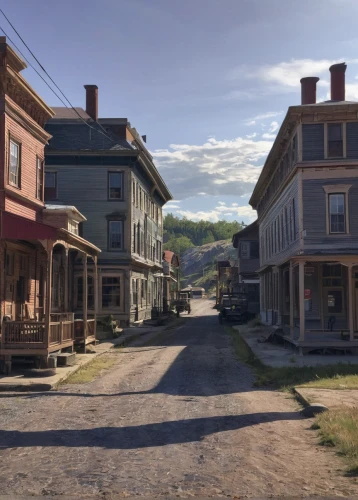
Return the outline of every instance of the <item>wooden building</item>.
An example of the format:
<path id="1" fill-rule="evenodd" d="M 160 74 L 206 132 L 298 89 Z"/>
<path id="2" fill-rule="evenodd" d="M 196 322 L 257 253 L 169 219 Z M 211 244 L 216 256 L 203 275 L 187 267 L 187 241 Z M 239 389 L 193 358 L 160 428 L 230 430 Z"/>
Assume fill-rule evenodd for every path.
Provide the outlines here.
<path id="1" fill-rule="evenodd" d="M 27 66 L 6 42 L 6 37 L 0 37 L 0 233 L 0 297 L 1 325 L 0 358 L 7 361 L 8 369 L 13 356 L 37 356 L 45 366 L 50 353 L 64 349 L 72 349 L 75 341 L 75 325 L 73 296 L 74 284 L 72 277 L 75 267 L 85 278 L 87 274 L 87 259 L 91 258 L 95 268 L 99 249 L 78 235 L 78 224 L 86 219 L 73 207 L 46 207 L 44 201 L 44 148 L 51 136 L 44 129 L 45 123 L 54 113 L 29 85 L 20 73 Z M 81 316 L 78 338 L 82 343 L 95 339 L 95 318 L 87 319 L 87 300 L 83 300 L 82 306 L 77 308 Z"/>
<path id="2" fill-rule="evenodd" d="M 316 104 L 316 85 L 319 78 L 311 77 L 302 79 L 302 104 L 290 107 L 266 161 L 249 203 L 258 211 L 260 250 L 261 318 L 267 324 L 282 325 L 288 341 L 307 351 L 323 346 L 341 349 L 354 349 L 358 344 L 358 122 L 358 103 L 345 101 L 345 78 L 346 64 L 331 65 L 331 100 Z"/>
<path id="3" fill-rule="evenodd" d="M 54 108 L 55 116 L 46 123 L 46 130 L 53 136 L 46 149 L 45 200 L 53 205 L 58 204 L 75 205 L 88 220 L 80 224 L 80 234 L 102 250 L 98 262 L 98 281 L 95 286 L 99 296 L 98 314 L 103 317 L 112 315 L 123 327 L 139 320 L 150 318 L 153 310 L 161 310 L 163 302 L 163 271 L 162 264 L 163 224 L 162 207 L 172 196 L 155 166 L 152 158 L 145 145 L 145 136 L 141 137 L 126 118 L 98 118 L 98 88 L 94 85 L 86 85 L 86 111 L 76 107 L 76 112 L 63 108 Z M 95 281 L 93 265 L 89 270 L 89 283 Z M 94 313 L 94 303 L 90 311 Z"/>
<path id="4" fill-rule="evenodd" d="M 233 247 L 237 249 L 237 267 L 238 271 L 236 279 L 234 283 L 235 290 L 247 294 L 250 305 L 251 311 L 259 313 L 259 279 L 258 270 L 260 266 L 259 251 L 259 227 L 257 219 L 256 221 L 246 227 L 232 236 Z"/>

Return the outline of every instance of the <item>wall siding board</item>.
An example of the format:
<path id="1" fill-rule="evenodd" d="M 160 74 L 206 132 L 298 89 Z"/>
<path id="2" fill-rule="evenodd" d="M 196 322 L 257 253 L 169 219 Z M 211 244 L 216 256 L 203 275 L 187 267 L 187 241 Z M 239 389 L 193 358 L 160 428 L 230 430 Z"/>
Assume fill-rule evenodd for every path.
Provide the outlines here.
<path id="1" fill-rule="evenodd" d="M 303 228 L 306 232 L 304 239 L 304 248 L 316 248 L 322 251 L 334 248 L 350 248 L 358 250 L 358 178 L 344 178 L 344 184 L 348 184 L 352 185 L 348 194 L 348 207 L 350 231 L 350 235 L 329 235 L 326 231 L 326 194 L 323 188 L 324 185 L 342 184 L 342 179 L 339 178 L 326 180 L 320 179 L 303 180 Z"/>
<path id="2" fill-rule="evenodd" d="M 298 178 L 296 175 L 283 191 L 275 203 L 261 221 L 259 226 L 260 240 L 260 262 L 261 266 L 268 265 L 278 265 L 284 260 L 291 256 L 296 255 L 299 248 L 299 239 L 298 235 L 299 221 L 299 211 L 298 188 Z M 262 243 L 265 239 L 265 229 L 271 227 L 277 216 L 281 214 L 283 209 L 291 200 L 294 200 L 295 208 L 295 230 L 296 228 L 295 240 L 285 248 L 268 258 L 262 250 L 264 245 Z"/>
<path id="3" fill-rule="evenodd" d="M 324 124 L 302 124 L 302 145 L 303 161 L 309 161 L 320 160 L 324 159 Z"/>
<path id="4" fill-rule="evenodd" d="M 348 122 L 346 125 L 346 134 L 347 154 L 347 158 L 352 159 L 357 159 L 358 157 L 358 122 Z"/>

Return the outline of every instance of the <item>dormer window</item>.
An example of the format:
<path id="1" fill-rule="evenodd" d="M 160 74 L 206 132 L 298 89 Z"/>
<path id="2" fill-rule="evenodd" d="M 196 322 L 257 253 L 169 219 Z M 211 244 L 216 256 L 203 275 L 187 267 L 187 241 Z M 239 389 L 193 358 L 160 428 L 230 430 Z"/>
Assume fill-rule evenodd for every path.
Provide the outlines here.
<path id="1" fill-rule="evenodd" d="M 328 125 L 328 148 L 327 152 L 328 158 L 334 158 L 343 157 L 343 138 L 342 123 L 332 123 Z"/>

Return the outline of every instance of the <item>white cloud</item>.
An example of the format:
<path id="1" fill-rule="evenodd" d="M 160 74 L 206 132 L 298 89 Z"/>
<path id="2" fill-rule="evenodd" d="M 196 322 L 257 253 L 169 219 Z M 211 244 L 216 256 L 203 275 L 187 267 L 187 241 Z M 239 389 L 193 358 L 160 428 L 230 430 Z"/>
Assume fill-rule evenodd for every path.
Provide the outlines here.
<path id="1" fill-rule="evenodd" d="M 261 171 L 261 167 L 258 163 L 263 161 L 267 155 L 272 145 L 272 140 L 255 140 L 239 137 L 231 140 L 218 140 L 214 138 L 208 139 L 206 143 L 200 145 L 172 144 L 168 150 L 161 149 L 152 153 L 157 166 L 174 195 L 180 199 L 185 199 L 198 195 L 198 191 L 217 196 L 226 195 L 242 196 L 251 194 L 253 188 Z"/>
<path id="2" fill-rule="evenodd" d="M 263 133 L 265 134 L 262 134 L 262 138 L 266 140 L 272 140 L 276 138 L 276 134 L 267 133 Z"/>
<path id="3" fill-rule="evenodd" d="M 256 211 L 249 206 L 234 207 L 230 207 L 231 212 L 226 212 L 227 208 L 228 207 L 218 206 L 212 210 L 204 211 L 197 211 L 197 212 L 186 210 L 178 210 L 177 213 L 182 216 L 194 221 L 203 220 L 217 222 L 226 216 L 233 217 L 240 222 L 244 219 L 244 222 L 249 223 L 253 222 L 257 218 Z"/>
<path id="4" fill-rule="evenodd" d="M 249 126 L 254 125 L 255 125 L 257 121 L 260 121 L 275 117 L 280 115 L 283 114 L 283 111 L 271 111 L 273 112 L 269 112 L 257 115 L 246 120 L 245 119 L 245 124 Z"/>
<path id="5" fill-rule="evenodd" d="M 219 200 L 218 205 L 226 205 L 226 202 L 220 201 Z"/>
<path id="6" fill-rule="evenodd" d="M 245 136 L 250 139 L 251 139 L 256 137 L 257 135 L 256 131 L 255 133 L 249 134 Z"/>
<path id="7" fill-rule="evenodd" d="M 238 203 L 232 203 L 231 207 L 232 206 L 234 207 L 238 206 Z"/>
<path id="8" fill-rule="evenodd" d="M 274 121 L 270 123 L 269 133 L 273 133 L 277 131 L 279 129 L 279 125 L 278 122 Z"/>
<path id="9" fill-rule="evenodd" d="M 163 208 L 164 210 L 168 210 L 177 209 L 181 208 L 180 205 L 170 204 L 166 204 Z"/>

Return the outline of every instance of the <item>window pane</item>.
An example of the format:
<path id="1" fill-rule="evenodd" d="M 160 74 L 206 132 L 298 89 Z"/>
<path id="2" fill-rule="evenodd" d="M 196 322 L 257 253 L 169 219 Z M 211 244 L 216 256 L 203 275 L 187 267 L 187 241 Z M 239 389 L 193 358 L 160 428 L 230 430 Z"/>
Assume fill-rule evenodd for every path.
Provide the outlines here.
<path id="1" fill-rule="evenodd" d="M 17 186 L 18 186 L 19 180 L 19 145 L 11 141 L 10 142 L 10 146 L 9 167 L 9 181 Z"/>
<path id="2" fill-rule="evenodd" d="M 111 172 L 113 173 L 109 173 L 109 198 L 114 199 L 118 199 L 122 198 L 122 173 L 118 172 L 117 173 Z"/>
<path id="3" fill-rule="evenodd" d="M 122 249 L 122 228 L 123 222 L 121 221 L 110 221 L 109 224 L 109 247 L 112 249 Z"/>
<path id="4" fill-rule="evenodd" d="M 102 308 L 112 308 L 120 306 L 120 277 L 102 277 Z"/>
<path id="5" fill-rule="evenodd" d="M 329 197 L 330 221 L 330 233 L 345 233 L 345 198 L 344 194 L 330 194 Z"/>
<path id="6" fill-rule="evenodd" d="M 341 313 L 342 311 L 342 291 L 340 290 L 329 290 L 327 294 L 327 308 L 329 313 Z"/>
<path id="7" fill-rule="evenodd" d="M 328 140 L 331 141 L 341 141 L 342 139 L 342 124 L 338 124 L 337 123 L 333 124 L 328 124 Z"/>

